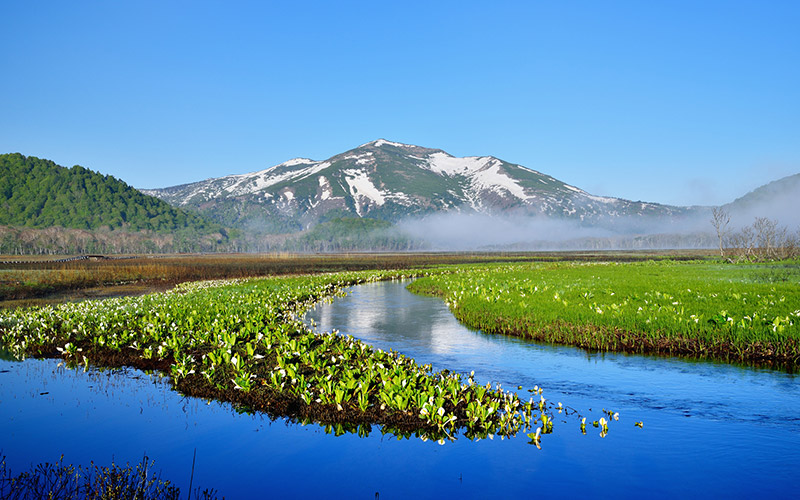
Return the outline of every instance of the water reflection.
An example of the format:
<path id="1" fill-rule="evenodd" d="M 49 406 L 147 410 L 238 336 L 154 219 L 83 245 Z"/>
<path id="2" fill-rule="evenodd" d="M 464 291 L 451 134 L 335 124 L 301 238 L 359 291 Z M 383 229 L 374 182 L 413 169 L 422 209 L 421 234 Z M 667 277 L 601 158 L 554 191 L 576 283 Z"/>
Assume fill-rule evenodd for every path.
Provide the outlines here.
<path id="1" fill-rule="evenodd" d="M 449 311 L 439 300 L 419 297 L 409 293 L 402 282 L 372 283 L 350 289 L 348 297 L 320 304 L 305 315 L 316 322 L 316 330 L 322 332 L 338 329 L 342 334 L 350 334 L 386 350 L 392 349 L 437 359 L 439 366 L 442 360 L 452 360 L 454 364 L 469 365 L 463 356 L 468 356 L 470 361 L 475 361 L 473 353 L 482 351 L 499 354 L 503 347 L 482 335 L 463 335 L 466 329 L 458 323 Z M 423 364 L 428 362 L 417 359 Z"/>
<path id="2" fill-rule="evenodd" d="M 411 295 L 401 283 L 375 283 L 352 288 L 348 297 L 326 304 L 320 304 L 306 316 L 315 320 L 319 331 L 339 330 L 384 349 L 395 349 L 414 358 L 419 362 L 466 373 L 474 369 L 477 380 L 499 382 L 508 388 L 520 385 L 527 388 L 537 385 L 546 388 L 548 397 L 571 402 L 575 406 L 579 401 L 586 409 L 598 406 L 632 411 L 634 415 L 641 410 L 654 410 L 684 416 L 697 416 L 720 421 L 734 421 L 773 425 L 800 433 L 800 387 L 796 375 L 724 364 L 658 357 L 621 354 L 591 353 L 576 348 L 539 344 L 511 337 L 489 336 L 467 329 L 455 319 L 440 299 Z"/>

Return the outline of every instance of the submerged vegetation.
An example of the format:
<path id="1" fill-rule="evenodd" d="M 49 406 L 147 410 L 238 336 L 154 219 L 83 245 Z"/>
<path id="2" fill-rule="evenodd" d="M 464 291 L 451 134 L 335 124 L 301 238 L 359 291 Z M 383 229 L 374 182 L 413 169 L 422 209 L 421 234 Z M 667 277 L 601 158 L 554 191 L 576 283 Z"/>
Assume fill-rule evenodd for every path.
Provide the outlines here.
<path id="1" fill-rule="evenodd" d="M 800 290 L 798 276 L 799 263 L 795 261 L 774 264 L 738 265 L 707 262 L 684 262 L 661 261 L 633 263 L 552 263 L 496 265 L 466 268 L 454 273 L 431 276 L 417 280 L 409 287 L 413 292 L 443 297 L 457 318 L 467 325 L 485 332 L 520 336 L 536 340 L 577 346 L 593 350 L 692 356 L 738 362 L 752 362 L 795 370 L 800 364 Z M 777 273 L 786 280 L 772 280 Z"/>
<path id="2" fill-rule="evenodd" d="M 552 431 L 551 406 L 535 387 L 536 398 L 523 402 L 518 395 L 496 386 L 476 384 L 472 376 L 433 371 L 430 365 L 421 366 L 401 354 L 376 350 L 355 339 L 333 333 L 320 335 L 310 332 L 298 317 L 311 304 L 340 291 L 342 287 L 369 281 L 422 275 L 433 271 L 372 271 L 320 275 L 186 283 L 168 292 L 149 295 L 16 310 L 0 314 L 0 343 L 17 356 L 62 357 L 73 365 L 131 366 L 168 372 L 175 387 L 184 394 L 230 401 L 246 411 L 264 411 L 275 416 L 287 416 L 297 421 L 326 423 L 331 431 L 369 433 L 373 424 L 383 424 L 383 432 L 439 440 L 453 439 L 462 431 L 469 439 L 497 435 L 509 436 L 538 425 L 540 434 Z M 539 436 L 532 443 L 539 446 Z"/>

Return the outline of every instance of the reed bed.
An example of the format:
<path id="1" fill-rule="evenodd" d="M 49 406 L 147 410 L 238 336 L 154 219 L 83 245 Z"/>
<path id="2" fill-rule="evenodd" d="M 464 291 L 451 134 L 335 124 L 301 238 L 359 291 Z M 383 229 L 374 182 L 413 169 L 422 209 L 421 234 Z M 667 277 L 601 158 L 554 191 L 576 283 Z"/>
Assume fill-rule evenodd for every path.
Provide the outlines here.
<path id="1" fill-rule="evenodd" d="M 55 463 L 41 463 L 26 471 L 15 473 L 8 467 L 4 456 L 0 456 L 0 498 L 7 500 L 149 500 L 177 500 L 182 498 L 180 489 L 153 471 L 154 462 L 145 456 L 142 461 L 134 466 L 129 464 L 123 466 L 113 463 L 109 466 L 103 466 L 92 463 L 88 466 L 76 466 L 64 463 L 63 456 Z M 196 499 L 211 500 L 219 497 L 214 489 L 202 489 L 198 487 L 193 492 Z M 185 498 L 192 497 L 191 491 Z"/>
<path id="2" fill-rule="evenodd" d="M 514 261 L 527 258 L 521 254 L 344 254 L 318 255 L 274 254 L 270 255 L 230 254 L 176 255 L 158 257 L 134 256 L 123 258 L 97 258 L 65 262 L 49 261 L 41 259 L 33 261 L 7 261 L 0 266 L 0 301 L 39 297 L 81 289 L 131 283 L 174 284 L 190 281 L 308 273 L 378 269 L 405 269 L 459 263 L 501 261 Z"/>
<path id="3" fill-rule="evenodd" d="M 51 296 L 81 289 L 135 283 L 156 285 L 160 287 L 189 281 L 324 272 L 423 268 L 452 264 L 505 262 L 576 260 L 637 260 L 660 257 L 651 253 L 625 252 L 577 252 L 573 253 L 363 253 L 341 254 L 229 254 L 189 255 L 94 257 L 90 259 L 61 262 L 39 258 L 8 256 L 0 259 L 0 307 L 4 301 Z M 676 257 L 686 258 L 697 254 L 685 253 Z"/>

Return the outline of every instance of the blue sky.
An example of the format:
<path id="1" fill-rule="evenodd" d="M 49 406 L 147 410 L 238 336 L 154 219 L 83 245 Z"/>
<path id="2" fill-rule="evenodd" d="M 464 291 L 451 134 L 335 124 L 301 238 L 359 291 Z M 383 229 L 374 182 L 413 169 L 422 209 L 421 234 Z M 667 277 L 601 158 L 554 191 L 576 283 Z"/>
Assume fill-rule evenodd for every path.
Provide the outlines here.
<path id="1" fill-rule="evenodd" d="M 714 204 L 727 202 L 766 182 L 800 171 L 800 1 L 707 1 L 348 2 L 307 2 L 163 1 L 150 2 L 6 1 L 0 4 L 0 150 L 47 158 L 67 167 L 77 163 L 142 188 L 162 187 L 224 175 L 259 170 L 298 156 L 320 160 L 378 138 L 438 148 L 457 156 L 491 155 L 538 170 L 597 194 L 675 204 Z"/>

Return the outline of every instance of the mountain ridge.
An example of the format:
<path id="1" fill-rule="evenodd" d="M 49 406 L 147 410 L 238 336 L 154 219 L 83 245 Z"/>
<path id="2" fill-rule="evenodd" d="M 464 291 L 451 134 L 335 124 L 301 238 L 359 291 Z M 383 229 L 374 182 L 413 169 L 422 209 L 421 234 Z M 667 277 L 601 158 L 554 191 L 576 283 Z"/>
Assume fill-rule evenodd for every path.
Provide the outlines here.
<path id="1" fill-rule="evenodd" d="M 603 219 L 625 216 L 663 215 L 680 216 L 691 212 L 691 208 L 597 196 L 538 171 L 491 156 L 455 157 L 442 150 L 378 139 L 320 161 L 299 157 L 256 172 L 225 176 L 166 188 L 142 190 L 175 206 L 195 208 L 218 222 L 239 227 L 255 226 L 256 212 L 262 212 L 262 216 L 295 221 L 298 229 L 307 228 L 331 216 L 369 217 L 395 222 L 401 219 L 445 211 L 494 214 L 520 213 L 593 222 Z"/>

